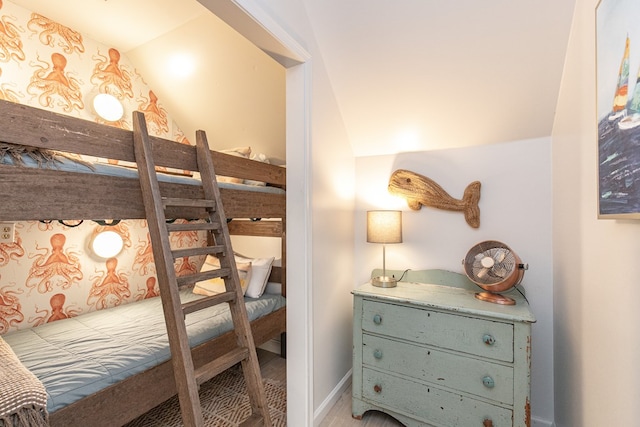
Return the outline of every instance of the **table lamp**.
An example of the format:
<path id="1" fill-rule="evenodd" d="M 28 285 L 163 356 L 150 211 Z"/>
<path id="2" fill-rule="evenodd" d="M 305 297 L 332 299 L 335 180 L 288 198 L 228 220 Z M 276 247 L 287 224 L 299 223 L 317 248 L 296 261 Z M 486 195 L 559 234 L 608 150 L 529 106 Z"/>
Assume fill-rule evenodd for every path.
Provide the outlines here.
<path id="1" fill-rule="evenodd" d="M 402 243 L 402 211 L 376 210 L 373 211 L 367 211 L 367 242 L 372 243 L 379 243 L 383 244 L 383 275 L 370 279 L 373 286 L 388 288 L 397 286 L 397 279 L 394 277 L 386 277 L 385 244 Z"/>

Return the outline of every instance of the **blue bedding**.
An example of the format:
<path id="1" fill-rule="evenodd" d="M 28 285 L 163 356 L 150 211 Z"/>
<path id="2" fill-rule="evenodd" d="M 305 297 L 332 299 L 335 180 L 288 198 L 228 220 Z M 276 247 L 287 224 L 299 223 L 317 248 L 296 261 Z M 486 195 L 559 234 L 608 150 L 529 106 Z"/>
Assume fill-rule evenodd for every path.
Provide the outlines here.
<path id="1" fill-rule="evenodd" d="M 44 385 L 47 391 L 47 409 L 50 413 L 135 374 L 169 360 L 170 354 L 160 297 L 85 314 L 73 318 L 61 320 L 44 325 L 3 335 L 3 339 L 9 344 L 20 360 Z M 187 329 L 191 347 L 195 346 L 233 329 L 227 303 L 186 315 Z M 253 320 L 283 307 L 286 301 L 281 295 L 265 294 L 259 299 L 245 298 L 249 319 Z M 200 297 L 187 290 L 180 293 L 183 302 Z"/>

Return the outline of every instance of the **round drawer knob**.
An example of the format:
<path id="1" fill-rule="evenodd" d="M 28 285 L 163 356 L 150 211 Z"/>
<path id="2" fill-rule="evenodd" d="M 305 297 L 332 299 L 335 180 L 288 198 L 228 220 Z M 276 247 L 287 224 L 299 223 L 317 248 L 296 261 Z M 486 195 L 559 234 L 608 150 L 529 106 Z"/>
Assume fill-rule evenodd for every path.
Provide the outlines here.
<path id="1" fill-rule="evenodd" d="M 375 349 L 373 353 L 375 359 L 381 359 L 383 354 L 382 355 L 382 351 L 379 349 Z"/>
<path id="2" fill-rule="evenodd" d="M 373 316 L 373 321 L 376 325 L 380 325 L 382 322 L 382 316 L 378 314 L 377 314 Z"/>
<path id="3" fill-rule="evenodd" d="M 491 419 L 485 419 L 483 423 L 483 427 L 493 427 L 493 423 Z"/>
<path id="4" fill-rule="evenodd" d="M 483 337 L 483 342 L 487 345 L 491 346 L 495 344 L 495 339 L 492 335 L 488 334 L 484 334 Z"/>
<path id="5" fill-rule="evenodd" d="M 488 388 L 493 388 L 495 385 L 494 379 L 489 376 L 485 376 L 482 380 L 484 386 Z"/>
<path id="6" fill-rule="evenodd" d="M 382 391 L 382 387 L 380 385 L 376 384 L 375 386 L 374 384 L 374 390 L 376 393 L 380 393 Z"/>

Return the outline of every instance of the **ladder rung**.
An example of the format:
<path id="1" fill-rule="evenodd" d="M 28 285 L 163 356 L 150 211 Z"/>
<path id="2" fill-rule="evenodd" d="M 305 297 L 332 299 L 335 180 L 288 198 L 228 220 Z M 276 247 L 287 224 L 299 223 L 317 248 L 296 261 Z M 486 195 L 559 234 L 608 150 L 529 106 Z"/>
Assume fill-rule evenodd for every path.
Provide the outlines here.
<path id="1" fill-rule="evenodd" d="M 202 255 L 212 255 L 219 254 L 225 252 L 225 247 L 222 245 L 217 245 L 215 246 L 209 246 L 193 248 L 173 250 L 172 253 L 174 259 L 178 259 L 178 258 L 195 256 Z"/>
<path id="2" fill-rule="evenodd" d="M 215 208 L 217 203 L 213 200 L 207 199 L 200 199 L 178 198 L 171 198 L 163 197 L 162 200 L 163 205 L 166 209 L 167 206 L 190 207 Z"/>
<path id="3" fill-rule="evenodd" d="M 168 231 L 171 232 L 189 231 L 210 230 L 217 230 L 221 229 L 220 223 L 211 223 L 193 222 L 191 223 L 171 223 L 166 225 Z"/>
<path id="4" fill-rule="evenodd" d="M 232 291 L 228 291 L 221 293 L 212 295 L 201 298 L 182 304 L 183 313 L 186 315 L 209 307 L 236 300 L 236 293 Z"/>
<path id="5" fill-rule="evenodd" d="M 246 347 L 238 347 L 214 360 L 196 369 L 195 372 L 196 380 L 198 384 L 202 384 L 220 373 L 240 362 L 248 358 L 249 352 Z"/>
<path id="6" fill-rule="evenodd" d="M 179 287 L 182 287 L 186 285 L 192 285 L 198 282 L 220 277 L 226 277 L 231 275 L 231 270 L 228 268 L 220 268 L 211 270 L 200 272 L 193 274 L 181 276 L 177 277 L 176 280 Z"/>

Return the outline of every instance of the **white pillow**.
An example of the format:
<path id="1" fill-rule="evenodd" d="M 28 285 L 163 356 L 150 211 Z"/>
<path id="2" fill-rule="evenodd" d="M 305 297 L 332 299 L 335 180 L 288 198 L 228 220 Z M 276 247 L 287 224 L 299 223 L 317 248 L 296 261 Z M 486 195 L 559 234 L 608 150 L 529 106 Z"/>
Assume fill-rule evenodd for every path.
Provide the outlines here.
<path id="1" fill-rule="evenodd" d="M 246 146 L 248 147 L 237 147 L 230 149 L 226 149 L 220 151 L 223 153 L 241 157 L 249 158 L 251 155 L 251 147 Z"/>
<path id="2" fill-rule="evenodd" d="M 245 296 L 253 298 L 259 298 L 264 293 L 275 257 L 263 258 L 248 258 L 238 254 L 237 253 L 235 258 L 237 263 L 243 263 L 250 262 L 252 272 Z"/>
<path id="3" fill-rule="evenodd" d="M 214 278 L 196 283 L 193 289 L 194 294 L 204 295 L 209 296 L 227 291 L 226 290 L 224 279 L 220 278 Z M 244 296 L 246 292 L 252 275 L 252 266 L 250 262 L 244 263 L 235 262 L 236 264 L 240 280 L 240 284 Z M 208 255 L 200 272 L 208 271 L 220 268 L 219 260 L 215 257 Z"/>

